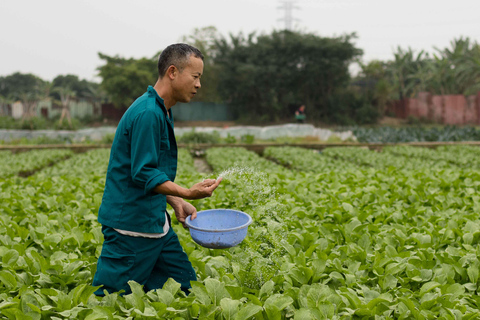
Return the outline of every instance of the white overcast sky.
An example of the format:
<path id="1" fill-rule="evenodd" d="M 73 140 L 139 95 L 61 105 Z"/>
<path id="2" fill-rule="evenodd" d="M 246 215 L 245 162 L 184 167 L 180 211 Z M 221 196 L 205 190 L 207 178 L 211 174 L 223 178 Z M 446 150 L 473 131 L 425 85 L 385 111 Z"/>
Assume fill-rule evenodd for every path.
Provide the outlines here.
<path id="1" fill-rule="evenodd" d="M 284 28 L 284 23 L 278 20 L 284 17 L 284 11 L 277 8 L 281 5 L 279 0 L 139 0 L 0 0 L 0 77 L 15 72 L 32 73 L 46 80 L 51 80 L 60 74 L 75 74 L 84 80 L 99 81 L 96 68 L 103 63 L 98 57 L 98 52 L 126 57 L 150 57 L 168 45 L 179 41 L 182 36 L 191 34 L 194 29 L 214 25 L 222 35 L 253 32 L 267 33 Z M 435 47 L 444 48 L 450 46 L 450 41 L 461 36 L 480 42 L 480 0 L 298 0 L 295 5 L 299 8 L 292 11 L 295 29 L 328 37 L 354 32 L 358 35 L 356 46 L 364 50 L 363 61 L 375 59 L 386 60 L 392 59 L 392 53 L 397 46 L 433 52 Z"/>

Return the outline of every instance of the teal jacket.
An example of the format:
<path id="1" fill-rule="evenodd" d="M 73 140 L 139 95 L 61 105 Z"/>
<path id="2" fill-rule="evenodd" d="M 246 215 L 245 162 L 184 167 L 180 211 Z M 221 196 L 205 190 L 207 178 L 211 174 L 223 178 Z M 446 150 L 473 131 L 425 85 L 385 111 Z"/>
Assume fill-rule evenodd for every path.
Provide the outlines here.
<path id="1" fill-rule="evenodd" d="M 147 92 L 136 100 L 127 110 L 120 121 L 116 131 L 111 151 L 107 173 L 104 193 L 98 216 L 99 223 L 117 229 L 147 233 L 162 233 L 165 221 L 166 199 L 165 195 L 155 193 L 152 189 L 166 181 L 174 181 L 176 175 L 178 150 L 174 134 L 174 126 L 172 114 L 168 115 L 163 99 L 159 96 L 153 87 L 149 86 Z"/>

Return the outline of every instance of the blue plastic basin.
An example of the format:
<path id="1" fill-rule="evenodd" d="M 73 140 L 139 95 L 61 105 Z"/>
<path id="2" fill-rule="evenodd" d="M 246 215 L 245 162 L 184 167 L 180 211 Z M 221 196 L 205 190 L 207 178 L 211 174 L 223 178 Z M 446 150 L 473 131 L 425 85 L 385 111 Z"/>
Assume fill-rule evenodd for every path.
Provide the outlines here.
<path id="1" fill-rule="evenodd" d="M 191 220 L 189 215 L 185 222 L 189 229 L 192 238 L 195 242 L 203 247 L 217 249 L 229 248 L 237 245 L 243 241 L 247 234 L 248 227 L 252 222 L 252 218 L 247 214 L 241 211 L 226 209 L 212 209 L 198 212 L 197 215 L 197 219 Z"/>

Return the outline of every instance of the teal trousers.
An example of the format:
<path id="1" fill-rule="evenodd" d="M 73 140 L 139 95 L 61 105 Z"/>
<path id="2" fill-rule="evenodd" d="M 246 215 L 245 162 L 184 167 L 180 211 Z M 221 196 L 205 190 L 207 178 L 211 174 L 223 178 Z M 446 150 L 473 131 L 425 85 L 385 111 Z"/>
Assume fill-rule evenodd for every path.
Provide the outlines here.
<path id="1" fill-rule="evenodd" d="M 103 226 L 104 241 L 101 254 L 98 260 L 96 272 L 93 281 L 93 286 L 103 286 L 94 293 L 99 296 L 104 296 L 103 289 L 111 293 L 123 290 L 125 295 L 131 293 L 128 281 L 133 280 L 144 286 L 145 291 L 161 288 L 170 277 L 181 284 L 181 289 L 187 294 L 190 287 L 190 281 L 197 281 L 195 272 L 186 254 L 180 244 L 176 234 L 171 226 L 166 236 L 157 239 L 136 237 L 122 235 L 109 226 Z"/>

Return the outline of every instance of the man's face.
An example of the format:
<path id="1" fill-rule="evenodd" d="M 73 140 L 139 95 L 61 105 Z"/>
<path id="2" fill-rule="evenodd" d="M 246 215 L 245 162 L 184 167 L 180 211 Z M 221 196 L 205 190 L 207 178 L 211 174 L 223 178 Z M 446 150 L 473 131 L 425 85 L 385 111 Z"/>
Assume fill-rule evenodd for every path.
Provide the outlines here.
<path id="1" fill-rule="evenodd" d="M 178 102 L 182 102 L 186 103 L 190 101 L 196 94 L 198 90 L 201 86 L 200 81 L 201 76 L 203 73 L 203 67 L 204 65 L 202 59 L 196 57 L 192 55 L 189 59 L 189 62 L 186 67 L 182 71 L 178 73 L 174 80 L 172 84 L 173 88 L 174 99 Z"/>

